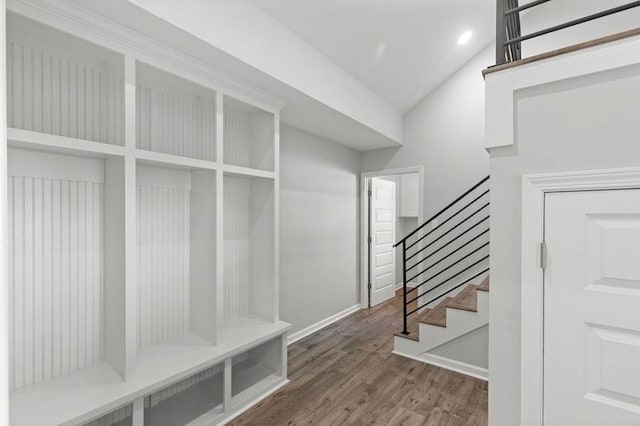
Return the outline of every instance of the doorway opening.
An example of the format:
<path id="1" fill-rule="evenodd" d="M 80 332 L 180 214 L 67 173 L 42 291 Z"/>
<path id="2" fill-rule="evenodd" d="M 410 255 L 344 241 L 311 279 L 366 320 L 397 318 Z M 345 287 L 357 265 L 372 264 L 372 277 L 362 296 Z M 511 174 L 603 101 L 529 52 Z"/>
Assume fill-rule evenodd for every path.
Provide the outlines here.
<path id="1" fill-rule="evenodd" d="M 361 308 L 369 308 L 392 298 L 403 282 L 401 253 L 392 246 L 417 227 L 423 221 L 423 204 L 424 172 L 422 166 L 362 173 L 361 177 L 362 191 L 362 206 L 361 289 Z"/>

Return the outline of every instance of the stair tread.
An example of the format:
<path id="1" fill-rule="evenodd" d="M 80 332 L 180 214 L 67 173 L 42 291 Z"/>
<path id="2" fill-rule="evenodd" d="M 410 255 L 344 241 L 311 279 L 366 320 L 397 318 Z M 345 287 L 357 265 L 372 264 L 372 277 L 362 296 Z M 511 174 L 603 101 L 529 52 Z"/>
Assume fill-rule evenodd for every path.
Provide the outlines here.
<path id="1" fill-rule="evenodd" d="M 394 333 L 394 336 L 403 338 L 411 340 L 418 342 L 419 340 L 419 335 L 417 331 L 413 332 L 410 329 L 410 334 L 406 335 L 400 332 Z"/>
<path id="2" fill-rule="evenodd" d="M 447 307 L 462 310 L 477 312 L 477 285 L 468 285 L 450 301 L 447 305 Z"/>
<path id="3" fill-rule="evenodd" d="M 420 317 L 419 322 L 442 327 L 446 327 L 446 309 L 447 305 L 453 298 L 447 297 L 442 301 L 434 308 L 426 312 Z"/>
<path id="4" fill-rule="evenodd" d="M 488 293 L 490 286 L 490 278 L 488 275 L 477 288 L 477 290 L 482 291 L 487 291 Z"/>

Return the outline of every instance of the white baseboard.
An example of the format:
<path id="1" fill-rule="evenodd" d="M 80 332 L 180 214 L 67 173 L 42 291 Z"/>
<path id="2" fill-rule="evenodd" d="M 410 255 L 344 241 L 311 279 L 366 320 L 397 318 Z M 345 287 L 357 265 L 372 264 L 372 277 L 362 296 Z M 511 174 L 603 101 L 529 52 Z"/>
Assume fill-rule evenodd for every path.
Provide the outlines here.
<path id="1" fill-rule="evenodd" d="M 469 364 L 432 354 L 426 353 L 416 356 L 394 351 L 391 353 L 414 360 L 450 370 L 486 381 L 489 381 L 489 374 L 487 369 Z"/>
<path id="2" fill-rule="evenodd" d="M 411 288 L 413 288 L 417 286 L 417 283 L 411 282 L 406 285 Z M 397 283 L 395 289 L 398 290 L 402 288 L 403 287 L 403 283 Z"/>
<path id="3" fill-rule="evenodd" d="M 320 321 L 294 333 L 288 336 L 287 340 L 287 344 L 290 345 L 310 335 L 335 322 L 339 320 L 344 318 L 349 315 L 360 310 L 361 308 L 360 304 L 357 304 Z"/>

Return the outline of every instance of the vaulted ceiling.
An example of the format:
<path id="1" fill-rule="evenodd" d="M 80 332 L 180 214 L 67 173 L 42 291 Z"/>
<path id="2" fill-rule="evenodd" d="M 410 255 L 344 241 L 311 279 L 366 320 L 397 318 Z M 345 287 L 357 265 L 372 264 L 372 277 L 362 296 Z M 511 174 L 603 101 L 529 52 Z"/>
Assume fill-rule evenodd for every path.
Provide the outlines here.
<path id="1" fill-rule="evenodd" d="M 495 0 L 324 0 L 318 1 L 296 0 L 250 0 L 269 14 L 333 62 L 360 81 L 388 102 L 400 113 L 404 113 L 494 39 L 495 33 Z M 467 44 L 459 46 L 457 42 L 459 35 L 467 30 L 473 30 L 473 36 Z"/>

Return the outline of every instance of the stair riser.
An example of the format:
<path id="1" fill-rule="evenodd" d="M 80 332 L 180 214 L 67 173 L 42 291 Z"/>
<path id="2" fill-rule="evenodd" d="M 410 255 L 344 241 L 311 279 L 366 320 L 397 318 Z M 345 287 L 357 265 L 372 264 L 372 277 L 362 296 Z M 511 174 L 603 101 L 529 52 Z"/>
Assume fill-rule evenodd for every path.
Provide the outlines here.
<path id="1" fill-rule="evenodd" d="M 420 327 L 420 337 L 419 348 L 417 354 L 421 354 L 437 347 L 488 324 L 488 319 L 485 321 L 471 321 L 463 326 L 457 327 L 434 329 L 436 326 L 425 325 Z"/>
<path id="2" fill-rule="evenodd" d="M 482 323 L 483 325 L 487 323 L 489 319 L 489 298 L 487 293 L 481 294 L 478 291 L 477 312 L 461 310 L 453 308 L 447 308 L 447 328 L 457 329 L 458 328 L 463 328 L 472 323 Z"/>
<path id="3" fill-rule="evenodd" d="M 422 346 L 420 343 L 412 340 L 396 336 L 394 336 L 394 350 L 399 352 L 406 353 L 414 354 L 416 353 L 420 353 L 420 349 Z"/>

